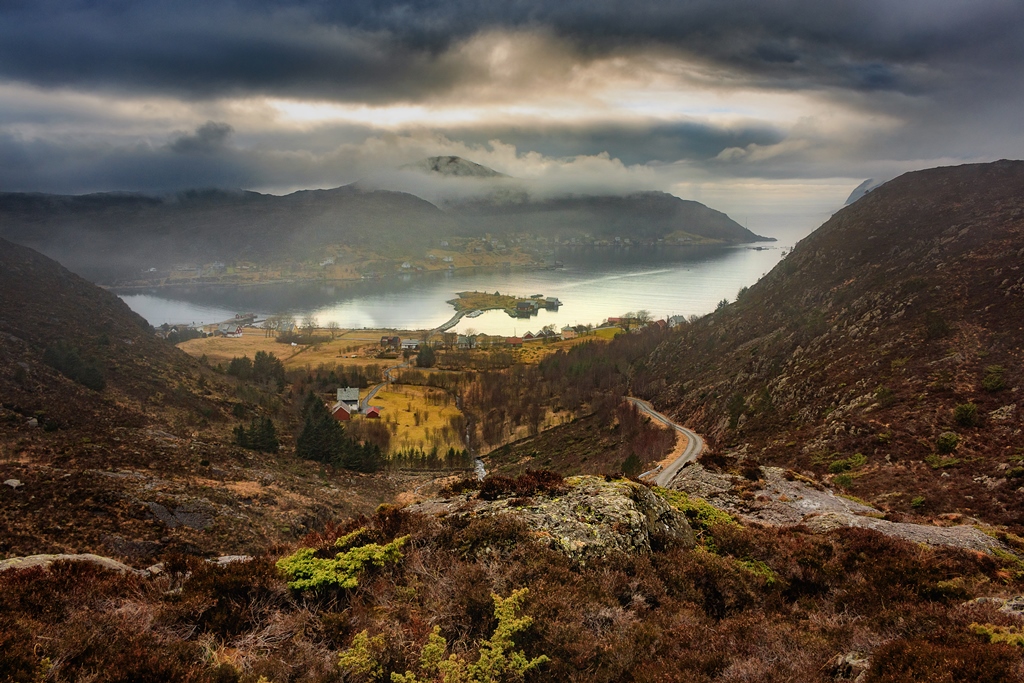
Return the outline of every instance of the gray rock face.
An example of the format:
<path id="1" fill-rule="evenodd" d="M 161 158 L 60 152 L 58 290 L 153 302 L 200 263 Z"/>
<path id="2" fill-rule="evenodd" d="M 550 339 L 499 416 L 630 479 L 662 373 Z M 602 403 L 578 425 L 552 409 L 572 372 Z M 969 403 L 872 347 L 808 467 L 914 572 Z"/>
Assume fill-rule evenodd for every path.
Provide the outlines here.
<path id="1" fill-rule="evenodd" d="M 20 480 L 14 479 L 6 479 L 3 483 L 13 489 L 16 489 L 24 485 Z"/>
<path id="2" fill-rule="evenodd" d="M 775 467 L 762 467 L 760 485 L 748 500 L 740 496 L 736 484 L 739 478 L 711 471 L 698 464 L 689 466 L 673 482 L 671 487 L 698 497 L 744 520 L 776 526 L 792 526 L 801 524 L 814 531 L 822 534 L 841 527 L 869 528 L 884 534 L 913 542 L 936 546 L 951 546 L 989 553 L 995 548 L 1002 548 L 1003 544 L 971 525 L 945 527 L 880 520 L 881 513 L 875 509 L 836 495 L 823 487 L 815 487 L 804 481 L 787 479 L 783 469 Z"/>
<path id="3" fill-rule="evenodd" d="M 518 499 L 480 500 L 473 494 L 465 494 L 449 499 L 435 499 L 410 506 L 411 511 L 442 516 L 455 515 L 473 517 L 513 515 L 521 519 L 542 539 L 546 539 L 553 547 L 578 560 L 614 552 L 648 553 L 653 547 L 671 545 L 688 548 L 695 546 L 695 537 L 685 517 L 645 486 L 626 480 L 606 481 L 600 477 L 583 476 L 566 479 L 568 490 L 558 494 L 539 494 L 527 500 Z"/>

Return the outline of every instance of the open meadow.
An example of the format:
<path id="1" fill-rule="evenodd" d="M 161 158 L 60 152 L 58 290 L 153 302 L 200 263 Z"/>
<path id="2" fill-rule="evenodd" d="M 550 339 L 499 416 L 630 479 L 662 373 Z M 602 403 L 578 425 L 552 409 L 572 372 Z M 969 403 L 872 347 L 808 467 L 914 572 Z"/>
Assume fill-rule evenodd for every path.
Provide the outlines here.
<path id="1" fill-rule="evenodd" d="M 253 358 L 258 351 L 272 353 L 284 363 L 286 370 L 324 365 L 376 363 L 388 367 L 402 363 L 402 358 L 376 358 L 381 336 L 394 333 L 389 331 L 365 330 L 336 331 L 333 340 L 328 330 L 317 331 L 318 343 L 309 345 L 294 345 L 278 342 L 276 338 L 257 328 L 243 328 L 241 338 L 220 336 L 189 340 L 177 346 L 197 359 L 205 355 L 210 365 L 227 364 L 232 358 L 246 356 Z"/>

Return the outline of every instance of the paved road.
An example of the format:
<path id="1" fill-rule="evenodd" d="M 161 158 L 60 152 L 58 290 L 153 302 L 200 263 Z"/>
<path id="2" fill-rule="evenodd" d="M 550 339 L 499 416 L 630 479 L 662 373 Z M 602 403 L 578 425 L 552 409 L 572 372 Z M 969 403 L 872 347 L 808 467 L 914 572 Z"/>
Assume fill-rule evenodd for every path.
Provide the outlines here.
<path id="1" fill-rule="evenodd" d="M 395 366 L 389 367 L 384 370 L 385 381 L 375 386 L 370 390 L 362 401 L 361 406 L 361 410 L 366 410 L 377 393 L 392 380 L 391 373 L 392 370 L 400 368 L 408 367 L 411 361 L 406 361 Z"/>
<path id="2" fill-rule="evenodd" d="M 627 396 L 628 401 L 650 417 L 683 434 L 687 437 L 687 445 L 680 456 L 657 474 L 654 478 L 654 484 L 664 487 L 668 486 L 682 468 L 688 463 L 696 460 L 704 448 L 704 443 L 701 437 L 694 432 L 674 422 L 664 415 L 654 409 L 648 401 Z"/>

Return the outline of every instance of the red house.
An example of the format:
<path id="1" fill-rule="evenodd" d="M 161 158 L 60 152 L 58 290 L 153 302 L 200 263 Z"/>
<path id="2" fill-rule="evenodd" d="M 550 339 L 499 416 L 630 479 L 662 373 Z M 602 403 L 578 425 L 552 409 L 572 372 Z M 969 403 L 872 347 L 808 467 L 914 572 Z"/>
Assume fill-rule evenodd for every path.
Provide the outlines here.
<path id="1" fill-rule="evenodd" d="M 367 419 L 380 419 L 380 408 L 376 407 L 369 407 L 364 414 Z"/>
<path id="2" fill-rule="evenodd" d="M 351 420 L 351 410 L 349 406 L 340 401 L 336 403 L 329 409 L 332 416 L 339 421 L 347 421 Z"/>

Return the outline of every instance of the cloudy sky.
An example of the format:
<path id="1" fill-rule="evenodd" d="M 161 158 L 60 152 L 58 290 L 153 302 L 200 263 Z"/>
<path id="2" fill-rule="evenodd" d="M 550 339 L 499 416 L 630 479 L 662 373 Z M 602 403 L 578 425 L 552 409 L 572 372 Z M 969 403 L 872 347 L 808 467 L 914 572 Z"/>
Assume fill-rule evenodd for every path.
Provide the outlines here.
<path id="1" fill-rule="evenodd" d="M 345 184 L 430 155 L 457 154 L 517 177 L 573 191 L 660 189 L 719 208 L 756 228 L 771 215 L 817 215 L 837 206 L 860 181 L 936 165 L 1024 157 L 1024 2 L 1012 0 L 324 0 L 0 0 L 0 190 L 74 193 L 116 190 L 161 192 L 189 187 L 238 187 L 274 192 Z"/>

